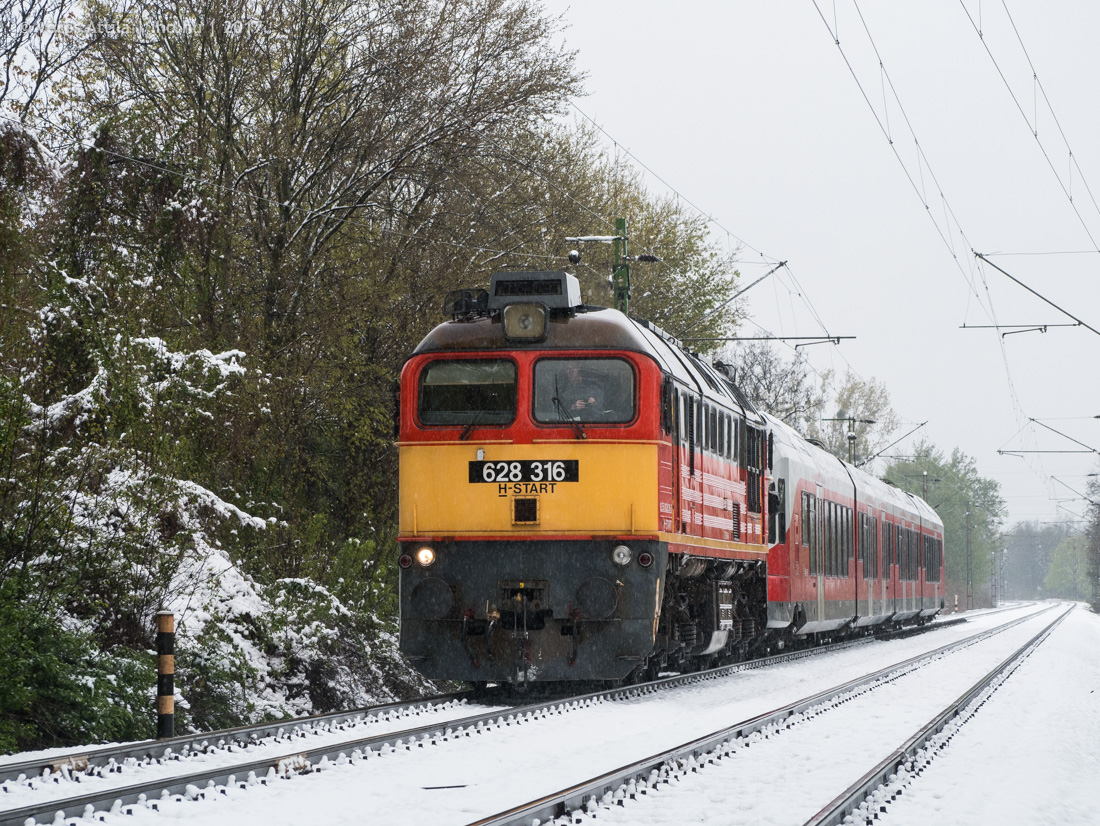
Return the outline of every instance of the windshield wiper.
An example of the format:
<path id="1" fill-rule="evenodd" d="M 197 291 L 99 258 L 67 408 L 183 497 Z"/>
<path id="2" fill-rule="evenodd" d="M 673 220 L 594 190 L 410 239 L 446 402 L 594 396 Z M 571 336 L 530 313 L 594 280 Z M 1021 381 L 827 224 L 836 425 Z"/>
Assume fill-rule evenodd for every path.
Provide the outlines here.
<path id="1" fill-rule="evenodd" d="M 485 412 L 485 408 L 479 408 L 470 422 L 466 424 L 459 437 L 460 442 L 468 439 L 474 429 L 481 419 Z"/>
<path id="2" fill-rule="evenodd" d="M 554 381 L 555 393 L 552 399 L 559 416 L 560 421 L 568 423 L 574 431 L 576 439 L 583 440 L 587 438 L 585 431 L 580 423 L 570 416 L 559 396 L 558 378 L 556 376 Z"/>

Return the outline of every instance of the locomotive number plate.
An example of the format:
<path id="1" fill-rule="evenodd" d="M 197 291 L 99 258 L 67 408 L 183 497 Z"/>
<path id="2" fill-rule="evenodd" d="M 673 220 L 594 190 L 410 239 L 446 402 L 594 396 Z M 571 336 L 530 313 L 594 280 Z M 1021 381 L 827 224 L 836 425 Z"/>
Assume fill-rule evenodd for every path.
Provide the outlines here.
<path id="1" fill-rule="evenodd" d="M 579 460 L 520 460 L 516 461 L 469 461 L 469 483 L 553 482 L 577 482 L 579 478 Z"/>

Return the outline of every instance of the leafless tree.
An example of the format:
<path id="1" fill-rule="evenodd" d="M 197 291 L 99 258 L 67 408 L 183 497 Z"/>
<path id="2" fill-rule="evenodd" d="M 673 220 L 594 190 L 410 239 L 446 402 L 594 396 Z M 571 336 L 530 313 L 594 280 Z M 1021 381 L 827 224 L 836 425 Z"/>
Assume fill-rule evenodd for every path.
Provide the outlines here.
<path id="1" fill-rule="evenodd" d="M 35 101 L 55 76 L 83 55 L 91 45 L 87 30 L 75 24 L 75 3 L 71 0 L 0 0 L 0 68 L 3 83 L 0 89 L 0 114 L 8 107 L 21 124 L 31 116 Z"/>

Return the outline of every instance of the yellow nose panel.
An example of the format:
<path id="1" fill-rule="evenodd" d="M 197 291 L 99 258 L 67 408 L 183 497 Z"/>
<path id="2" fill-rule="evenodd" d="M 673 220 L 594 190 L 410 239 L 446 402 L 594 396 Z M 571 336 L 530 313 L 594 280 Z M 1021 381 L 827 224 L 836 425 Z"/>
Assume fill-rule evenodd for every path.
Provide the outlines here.
<path id="1" fill-rule="evenodd" d="M 605 534 L 656 533 L 658 529 L 658 445 L 634 442 L 581 442 L 571 440 L 530 445 L 461 443 L 429 444 L 402 444 L 399 449 L 400 485 L 400 533 L 405 536 L 441 536 L 521 534 Z M 516 504 L 516 500 L 537 499 L 537 508 L 528 503 Z"/>

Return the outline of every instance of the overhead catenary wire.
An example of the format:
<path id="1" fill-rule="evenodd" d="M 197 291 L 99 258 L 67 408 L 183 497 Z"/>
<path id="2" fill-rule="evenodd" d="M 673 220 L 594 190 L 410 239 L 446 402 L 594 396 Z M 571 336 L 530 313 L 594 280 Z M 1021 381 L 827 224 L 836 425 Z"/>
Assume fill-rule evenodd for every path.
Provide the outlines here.
<path id="1" fill-rule="evenodd" d="M 817 0 L 813 0 L 814 5 L 856 84 L 863 98 L 919 200 L 920 200 L 942 241 L 971 290 L 981 303 L 981 296 L 970 274 L 965 271 L 959 256 L 950 240 L 950 227 L 946 233 L 932 213 L 928 201 L 903 158 L 889 130 L 874 105 L 840 42 L 839 37 L 825 17 Z M 906 113 L 861 11 L 853 0 L 865 32 L 878 60 L 881 75 L 885 78 L 898 105 L 917 150 L 918 156 L 929 169 L 929 173 L 938 190 L 941 202 L 965 240 L 965 235 L 947 200 L 942 187 L 928 163 L 911 122 Z"/>
<path id="2" fill-rule="evenodd" d="M 988 264 L 995 269 L 1023 288 L 1037 297 L 1047 304 L 1073 320 L 1080 326 L 1084 327 L 1095 334 L 1100 335 L 1100 331 L 1094 328 L 1067 310 L 1050 300 L 1034 289 L 1002 268 L 992 262 L 984 255 L 975 251 L 974 254 L 977 258 Z"/>
<path id="3" fill-rule="evenodd" d="M 1057 170 L 1039 136 L 1037 122 L 1030 121 L 1016 94 L 991 49 L 988 40 L 979 23 L 975 21 L 964 1 L 959 0 L 960 5 L 1002 80 L 1017 109 L 1027 125 L 1051 171 L 1054 175 L 1094 248 L 1093 253 L 1100 253 L 1096 240 L 1073 199 L 1071 190 Z M 1076 168 L 1098 214 L 1100 214 L 1100 207 L 1075 157 L 1072 149 L 1043 86 L 1020 33 L 1005 1 L 1001 0 L 1003 7 L 1031 70 L 1033 81 L 1038 90 L 1042 91 L 1043 98 L 1066 147 L 1070 161 Z"/>
<path id="4" fill-rule="evenodd" d="M 911 187 L 921 201 L 941 238 L 981 306 L 994 325 L 1000 325 L 989 286 L 979 265 L 978 271 L 985 293 L 984 301 L 974 282 L 964 271 L 958 254 L 930 210 L 928 202 L 898 150 L 890 131 L 872 103 L 860 78 L 842 46 L 835 25 L 831 27 L 818 2 L 814 0 L 814 6 L 844 61 L 863 98 L 907 178 Z M 912 137 L 918 154 L 918 163 L 927 166 L 933 181 L 938 188 L 948 224 L 953 221 L 964 242 L 969 242 L 931 167 L 889 75 L 868 24 L 856 0 L 852 1 L 879 64 L 880 77 L 888 83 Z M 1017 419 L 1020 423 L 1027 418 L 1015 387 L 1004 338 L 997 336 L 1008 385 L 1009 395 Z M 1050 477 L 1039 461 L 1036 466 L 1028 465 L 1041 478 L 1046 479 Z"/>

